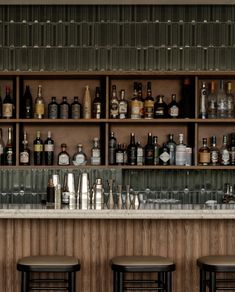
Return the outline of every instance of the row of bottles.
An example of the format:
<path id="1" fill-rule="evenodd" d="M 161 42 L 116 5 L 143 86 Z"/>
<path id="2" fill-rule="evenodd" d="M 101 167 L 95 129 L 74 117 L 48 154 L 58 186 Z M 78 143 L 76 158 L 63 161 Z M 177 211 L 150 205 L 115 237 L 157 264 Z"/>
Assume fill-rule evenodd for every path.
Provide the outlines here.
<path id="1" fill-rule="evenodd" d="M 209 85 L 207 82 L 203 81 L 201 86 L 200 93 L 200 107 L 199 111 L 200 111 L 199 117 L 203 119 L 210 118 L 235 118 L 234 96 L 232 92 L 232 82 L 230 81 L 225 82 L 224 80 L 220 80 L 220 84 L 218 89 L 216 93 L 215 86 L 215 82 L 216 81 L 212 80 Z"/>
<path id="2" fill-rule="evenodd" d="M 109 141 L 109 164 L 112 165 L 153 165 L 176 165 L 180 166 L 187 165 L 192 165 L 192 148 L 185 145 L 183 139 L 183 134 L 179 134 L 179 141 L 178 145 L 174 140 L 174 134 L 169 134 L 168 141 L 161 146 L 158 143 L 158 136 L 152 136 L 152 133 L 148 133 L 147 144 L 143 147 L 139 141 L 136 144 L 135 134 L 133 133 L 130 134 L 130 142 L 128 146 L 124 144 L 117 143 L 117 139 L 115 137 L 113 132 L 111 131 Z"/>
<path id="3" fill-rule="evenodd" d="M 203 138 L 202 141 L 203 146 L 199 149 L 199 164 L 204 166 L 211 165 L 221 165 L 226 166 L 231 165 L 235 165 L 235 133 L 231 133 L 230 138 L 231 136 L 230 143 L 229 140 L 229 136 L 227 135 L 223 135 L 222 141 L 222 145 L 219 149 L 217 146 L 217 141 L 216 136 L 212 136 L 210 139 L 210 146 L 209 148 L 207 138 Z"/>

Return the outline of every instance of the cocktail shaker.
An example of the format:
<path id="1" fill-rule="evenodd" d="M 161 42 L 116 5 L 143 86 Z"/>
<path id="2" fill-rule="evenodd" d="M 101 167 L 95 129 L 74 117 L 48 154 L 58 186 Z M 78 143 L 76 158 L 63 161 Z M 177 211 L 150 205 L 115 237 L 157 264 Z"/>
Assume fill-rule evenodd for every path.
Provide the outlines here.
<path id="1" fill-rule="evenodd" d="M 78 191 L 77 195 L 78 199 L 77 201 L 79 209 L 89 209 L 90 207 L 90 188 L 89 177 L 88 173 L 84 172 L 80 174 L 78 187 Z"/>
<path id="2" fill-rule="evenodd" d="M 92 204 L 94 208 L 95 209 L 100 210 L 104 208 L 104 190 L 101 178 L 97 178 L 96 181 L 93 186 L 92 191 Z"/>
<path id="3" fill-rule="evenodd" d="M 76 205 L 76 199 L 75 188 L 74 175 L 73 173 L 69 173 L 67 174 L 68 178 L 67 182 L 68 186 L 69 198 L 69 208 L 71 209 L 75 209 Z"/>

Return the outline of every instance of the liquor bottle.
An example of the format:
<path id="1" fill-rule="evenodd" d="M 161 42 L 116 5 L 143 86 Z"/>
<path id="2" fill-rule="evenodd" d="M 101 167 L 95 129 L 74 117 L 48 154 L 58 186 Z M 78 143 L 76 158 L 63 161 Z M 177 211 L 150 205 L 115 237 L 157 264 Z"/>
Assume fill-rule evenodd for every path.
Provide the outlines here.
<path id="1" fill-rule="evenodd" d="M 91 150 L 91 165 L 101 165 L 101 157 L 100 142 L 99 138 L 95 137 L 93 140 L 93 146 Z"/>
<path id="2" fill-rule="evenodd" d="M 210 164 L 210 149 L 207 144 L 207 138 L 203 138 L 202 141 L 202 145 L 203 145 L 199 150 L 199 161 L 198 161 L 200 165 L 202 165 L 206 166 Z"/>
<path id="3" fill-rule="evenodd" d="M 147 119 L 153 119 L 154 117 L 154 100 L 152 96 L 151 83 L 152 82 L 148 82 L 147 85 L 147 95 L 144 101 L 144 118 Z"/>
<path id="4" fill-rule="evenodd" d="M 154 165 L 154 148 L 152 138 L 152 133 L 148 133 L 148 138 L 147 143 L 145 147 L 145 165 Z"/>
<path id="5" fill-rule="evenodd" d="M 202 84 L 200 91 L 200 102 L 199 117 L 203 119 L 206 119 L 207 117 L 207 97 L 208 95 L 206 82 L 203 81 Z"/>
<path id="6" fill-rule="evenodd" d="M 175 164 L 179 166 L 181 165 L 185 165 L 186 163 L 186 146 L 183 142 L 183 134 L 179 134 L 179 144 L 176 145 L 175 163 Z"/>
<path id="7" fill-rule="evenodd" d="M 70 165 L 70 157 L 66 150 L 67 150 L 67 145 L 64 143 L 62 143 L 61 146 L 61 151 L 58 155 L 58 159 L 57 164 L 61 166 L 65 166 Z"/>
<path id="8" fill-rule="evenodd" d="M 116 85 L 112 85 L 112 92 L 110 102 L 110 118 L 114 118 L 114 119 L 118 118 L 118 117 L 119 111 L 118 113 L 119 102 L 117 96 L 117 94 Z"/>
<path id="9" fill-rule="evenodd" d="M 96 119 L 101 119 L 102 113 L 101 115 L 102 107 L 102 102 L 100 94 L 100 88 L 98 87 L 96 87 L 95 97 L 93 101 L 93 118 Z"/>
<path id="10" fill-rule="evenodd" d="M 138 92 L 137 96 L 138 94 L 139 106 L 140 118 L 144 118 L 144 101 L 142 91 L 142 83 L 138 83 Z"/>
<path id="11" fill-rule="evenodd" d="M 210 91 L 208 95 L 208 107 L 207 105 L 208 118 L 216 118 L 217 116 L 217 98 L 215 92 L 215 83 L 216 82 L 212 81 L 211 80 Z"/>
<path id="12" fill-rule="evenodd" d="M 28 119 L 33 118 L 33 103 L 32 96 L 31 94 L 29 85 L 26 85 L 26 87 L 25 92 L 23 96 L 23 100 L 22 115 L 20 115 L 24 118 Z"/>
<path id="13" fill-rule="evenodd" d="M 55 201 L 55 188 L 53 183 L 53 179 L 51 177 L 50 179 L 49 177 L 47 186 L 47 190 L 46 194 L 47 192 L 46 201 L 48 203 L 54 203 Z"/>
<path id="14" fill-rule="evenodd" d="M 163 145 L 161 149 L 160 150 L 159 161 L 160 165 L 164 165 L 163 166 L 169 165 L 170 156 L 169 152 L 169 148 L 167 147 L 166 143 L 163 143 Z"/>
<path id="15" fill-rule="evenodd" d="M 225 166 L 230 164 L 230 157 L 228 145 L 228 137 L 227 135 L 223 135 L 222 146 L 220 149 L 220 164 Z"/>
<path id="16" fill-rule="evenodd" d="M 234 118 L 234 95 L 232 93 L 232 85 L 231 81 L 228 81 L 227 84 L 227 91 L 226 95 L 227 101 L 227 118 Z"/>
<path id="17" fill-rule="evenodd" d="M 1 84 L 0 87 L 0 120 L 3 116 L 1 115 L 3 114 L 2 111 L 2 102 L 1 89 Z"/>
<path id="18" fill-rule="evenodd" d="M 159 165 L 159 161 L 160 149 L 160 145 L 158 143 L 158 138 L 157 136 L 153 136 L 153 140 L 154 154 L 154 165 Z"/>
<path id="19" fill-rule="evenodd" d="M 81 105 L 78 100 L 78 96 L 74 96 L 74 100 L 72 104 L 71 105 L 71 118 L 74 119 L 80 119 L 81 117 Z"/>
<path id="20" fill-rule="evenodd" d="M 82 106 L 83 112 L 83 118 L 86 119 L 90 119 L 91 117 L 91 99 L 90 90 L 88 85 L 86 85 L 85 89 L 85 93 L 83 99 L 83 108 Z"/>
<path id="21" fill-rule="evenodd" d="M 176 94 L 172 94 L 171 98 L 171 102 L 168 105 L 168 117 L 171 118 L 178 118 L 180 113 L 179 109 L 179 105 L 176 100 Z"/>
<path id="22" fill-rule="evenodd" d="M 12 128 L 8 128 L 8 137 L 4 152 L 5 152 L 5 163 L 3 164 L 8 165 L 14 165 L 15 159 L 15 155 L 13 147 L 13 130 Z"/>
<path id="23" fill-rule="evenodd" d="M 78 165 L 86 165 L 87 161 L 87 158 L 84 152 L 83 151 L 83 146 L 82 144 L 78 144 L 77 147 L 77 152 L 74 154 L 73 159 L 73 164 L 77 166 Z"/>
<path id="24" fill-rule="evenodd" d="M 2 128 L 0 128 L 0 165 L 4 165 L 4 148 L 5 148 L 3 140 Z"/>
<path id="25" fill-rule="evenodd" d="M 140 165 L 144 165 L 144 150 L 142 146 L 141 145 L 140 141 L 138 141 L 137 144 L 137 165 L 142 166 Z"/>
<path id="26" fill-rule="evenodd" d="M 235 165 L 235 133 L 231 133 L 231 142 L 229 152 L 230 150 L 230 163 L 231 165 Z"/>
<path id="27" fill-rule="evenodd" d="M 8 86 L 6 86 L 6 94 L 4 99 L 3 102 L 2 114 L 3 118 L 13 118 L 14 116 L 14 103 L 12 98 L 10 94 L 10 87 Z"/>
<path id="28" fill-rule="evenodd" d="M 191 78 L 184 78 L 182 88 L 182 98 L 180 102 L 181 113 L 181 117 L 184 118 L 193 118 L 195 114 L 194 111 L 194 87 L 190 79 Z"/>
<path id="29" fill-rule="evenodd" d="M 227 116 L 228 107 L 226 94 L 224 88 L 224 80 L 220 80 L 220 86 L 217 95 L 217 118 L 226 118 Z"/>
<path id="30" fill-rule="evenodd" d="M 43 142 L 40 137 L 41 135 L 40 131 L 37 131 L 36 134 L 36 140 L 35 138 L 33 145 L 34 143 L 34 165 L 42 165 L 43 163 Z"/>
<path id="31" fill-rule="evenodd" d="M 120 143 L 118 143 L 118 146 L 116 150 L 116 165 L 123 165 L 124 163 L 124 155 L 122 147 Z"/>
<path id="32" fill-rule="evenodd" d="M 51 119 L 58 119 L 59 117 L 59 106 L 57 102 L 56 101 L 56 97 L 54 96 L 51 97 L 51 101 L 48 105 L 48 118 Z"/>
<path id="33" fill-rule="evenodd" d="M 110 165 L 115 165 L 116 163 L 116 155 L 117 141 L 115 137 L 114 136 L 114 132 L 111 132 L 110 134 L 109 141 L 109 145 L 108 160 Z"/>
<path id="34" fill-rule="evenodd" d="M 211 139 L 210 155 L 210 164 L 213 165 L 218 165 L 219 163 L 219 150 L 216 145 L 216 136 L 212 136 Z"/>
<path id="35" fill-rule="evenodd" d="M 125 98 L 125 90 L 122 89 L 120 92 L 120 100 L 118 106 L 119 119 L 126 119 L 128 116 L 128 104 L 126 99 Z"/>
<path id="36" fill-rule="evenodd" d="M 45 111 L 45 106 L 44 99 L 42 95 L 42 85 L 39 85 L 38 88 L 37 96 L 35 100 L 35 108 L 34 117 L 38 119 L 42 119 L 44 117 Z"/>
<path id="37" fill-rule="evenodd" d="M 174 136 L 173 134 L 169 134 L 167 144 L 167 146 L 169 149 L 170 158 L 169 163 L 171 165 L 175 165 L 175 158 L 176 144 L 174 140 Z"/>
<path id="38" fill-rule="evenodd" d="M 22 142 L 22 145 L 19 158 L 21 159 L 19 159 L 20 161 L 20 165 L 30 165 L 30 149 L 28 147 L 27 134 L 25 130 L 24 132 L 24 138 Z"/>
<path id="39" fill-rule="evenodd" d="M 59 115 L 60 119 L 69 119 L 70 117 L 70 106 L 68 102 L 67 103 L 67 98 L 68 97 L 64 96 L 62 97 L 62 101 L 59 106 Z"/>
<path id="40" fill-rule="evenodd" d="M 134 85 L 133 96 L 130 102 L 130 118 L 133 119 L 140 119 L 141 117 L 140 109 L 140 105 L 138 95 L 138 83 L 136 82 L 134 82 Z"/>
<path id="41" fill-rule="evenodd" d="M 54 141 L 51 136 L 51 131 L 48 131 L 48 135 L 47 138 L 44 143 L 44 155 L 45 165 L 53 165 L 54 163 Z"/>
<path id="42" fill-rule="evenodd" d="M 157 118 L 167 118 L 167 105 L 164 101 L 164 97 L 163 95 L 159 95 L 157 98 L 157 100 L 154 105 L 154 117 Z"/>
<path id="43" fill-rule="evenodd" d="M 131 165 L 136 165 L 137 163 L 137 147 L 135 141 L 135 135 L 136 134 L 132 133 L 130 135 L 130 143 L 127 148 L 128 160 L 128 164 Z"/>

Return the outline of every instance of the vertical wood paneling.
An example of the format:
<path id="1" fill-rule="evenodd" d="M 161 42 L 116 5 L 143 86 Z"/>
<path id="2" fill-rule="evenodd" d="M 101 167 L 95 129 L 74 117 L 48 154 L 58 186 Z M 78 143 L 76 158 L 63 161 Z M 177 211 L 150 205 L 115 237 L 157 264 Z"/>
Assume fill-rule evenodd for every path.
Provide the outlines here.
<path id="1" fill-rule="evenodd" d="M 231 220 L 85 220 L 2 220 L 0 222 L 0 243 L 1 247 L 0 254 L 0 292 L 20 292 L 20 274 L 16 269 L 17 260 L 21 257 L 32 254 L 61 254 L 74 255 L 80 258 L 82 266 L 81 270 L 77 275 L 77 292 L 83 291 L 90 292 L 112 292 L 112 274 L 109 262 L 113 256 L 122 255 L 139 255 L 143 254 L 168 256 L 176 262 L 176 271 L 174 275 L 174 292 L 198 292 L 198 269 L 196 265 L 196 259 L 202 255 L 211 254 L 235 254 L 235 221 Z"/>

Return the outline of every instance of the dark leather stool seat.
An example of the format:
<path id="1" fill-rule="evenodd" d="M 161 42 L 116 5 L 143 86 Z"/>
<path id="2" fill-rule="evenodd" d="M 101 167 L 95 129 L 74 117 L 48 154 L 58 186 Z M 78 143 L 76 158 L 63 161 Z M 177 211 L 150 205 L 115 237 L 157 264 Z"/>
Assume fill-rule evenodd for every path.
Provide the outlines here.
<path id="1" fill-rule="evenodd" d="M 209 287 L 209 291 L 211 292 L 215 292 L 218 290 L 235 290 L 235 285 L 231 283 L 233 282 L 234 284 L 234 279 L 220 279 L 217 278 L 217 273 L 234 273 L 235 271 L 235 255 L 214 255 L 210 256 L 206 256 L 202 257 L 197 260 L 197 264 L 200 269 L 200 292 L 206 292 L 207 285 Z"/>
<path id="2" fill-rule="evenodd" d="M 137 289 L 136 291 L 146 290 L 150 291 L 157 291 L 172 292 L 172 273 L 175 269 L 175 264 L 169 259 L 164 257 L 158 256 L 120 256 L 112 259 L 111 262 L 111 267 L 113 271 L 114 278 L 113 279 L 113 286 L 114 292 L 120 292 Z M 158 277 L 153 280 L 141 280 L 143 279 L 135 280 L 129 280 L 125 279 L 125 274 L 130 272 L 131 273 L 157 273 Z M 150 285 L 147 288 L 146 285 Z"/>
<path id="3" fill-rule="evenodd" d="M 66 290 L 69 292 L 75 292 L 76 288 L 76 282 L 75 273 L 80 270 L 80 262 L 77 258 L 70 256 L 50 256 L 46 255 L 44 256 L 31 256 L 25 257 L 19 260 L 17 264 L 17 269 L 22 272 L 21 292 L 27 292 L 33 289 L 34 290 L 49 290 L 49 288 L 52 290 Z M 67 279 L 37 279 L 29 277 L 32 272 L 36 272 L 40 273 L 44 272 L 63 273 L 67 273 L 68 276 Z M 41 285 L 49 282 L 58 283 L 63 283 L 63 287 L 58 288 L 58 284 L 56 287 Z"/>

